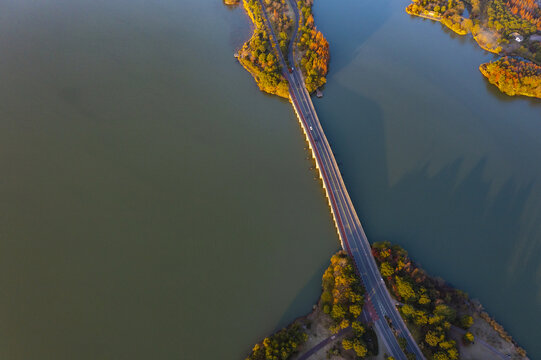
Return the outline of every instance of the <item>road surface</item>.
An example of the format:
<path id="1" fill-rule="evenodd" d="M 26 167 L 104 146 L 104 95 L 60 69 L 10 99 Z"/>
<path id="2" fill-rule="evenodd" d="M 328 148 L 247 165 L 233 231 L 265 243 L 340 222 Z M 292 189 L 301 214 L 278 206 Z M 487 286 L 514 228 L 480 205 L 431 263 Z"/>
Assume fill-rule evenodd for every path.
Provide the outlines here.
<path id="1" fill-rule="evenodd" d="M 336 334 L 329 337 L 325 339 L 303 354 L 296 359 L 298 360 L 305 360 L 307 359 L 319 351 L 331 342 L 338 340 L 344 335 L 351 330 L 350 326 L 349 328 L 343 329 Z"/>
<path id="2" fill-rule="evenodd" d="M 301 71 L 294 65 L 293 44 L 297 34 L 295 30 L 287 55 L 292 68 L 288 68 L 269 20 L 262 0 L 258 0 L 261 6 L 264 19 L 274 48 L 278 55 L 285 76 L 289 83 L 290 99 L 306 134 L 314 155 L 329 201 L 331 209 L 343 247 L 353 259 L 357 271 L 363 282 L 368 297 L 374 306 L 377 317 L 372 314 L 371 319 L 374 323 L 375 331 L 390 353 L 397 360 L 408 360 L 399 345 L 396 336 L 405 338 L 407 342 L 407 350 L 415 355 L 416 359 L 425 359 L 418 346 L 408 330 L 395 305 L 395 301 L 391 297 L 380 274 L 365 233 L 359 220 L 344 183 L 338 166 L 320 123 L 309 94 L 306 89 Z M 296 17 L 294 29 L 298 28 L 299 13 L 295 1 L 290 1 Z M 393 330 L 386 318 L 392 323 Z"/>

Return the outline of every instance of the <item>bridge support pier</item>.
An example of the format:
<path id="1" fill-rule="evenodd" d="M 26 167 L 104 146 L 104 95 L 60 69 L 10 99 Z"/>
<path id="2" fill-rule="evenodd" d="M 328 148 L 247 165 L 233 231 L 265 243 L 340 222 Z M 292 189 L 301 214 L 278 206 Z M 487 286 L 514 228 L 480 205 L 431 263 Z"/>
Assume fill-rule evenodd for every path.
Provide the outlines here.
<path id="1" fill-rule="evenodd" d="M 305 126 L 300 116 L 300 113 L 291 97 L 290 93 L 289 99 L 291 103 L 297 117 L 300 126 L 305 136 L 306 141 L 311 152 L 313 158 L 315 162 L 316 166 L 325 194 L 332 216 L 342 249 L 347 250 L 344 243 L 342 236 L 339 230 L 337 218 L 331 203 L 330 195 L 322 175 L 320 165 L 309 140 L 309 137 L 307 131 L 309 131 Z"/>

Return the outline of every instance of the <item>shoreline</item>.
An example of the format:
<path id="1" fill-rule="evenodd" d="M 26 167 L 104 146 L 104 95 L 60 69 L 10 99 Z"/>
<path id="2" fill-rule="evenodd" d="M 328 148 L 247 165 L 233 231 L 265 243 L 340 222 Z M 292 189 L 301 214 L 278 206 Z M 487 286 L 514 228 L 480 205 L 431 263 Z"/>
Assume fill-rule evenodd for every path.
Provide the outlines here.
<path id="1" fill-rule="evenodd" d="M 258 68 L 253 61 L 244 56 L 252 42 L 260 42 L 260 34 L 266 32 L 258 21 L 253 9 L 250 8 L 247 0 L 242 0 L 244 10 L 251 22 L 251 28 L 252 34 L 249 39 L 245 41 L 241 47 L 236 53 L 235 57 L 241 65 L 254 79 L 260 91 L 286 99 L 289 98 L 288 82 L 279 71 L 273 72 L 269 74 Z M 269 83 L 268 76 L 275 76 L 279 81 L 275 84 Z M 263 80 L 263 77 L 267 77 L 266 81 Z M 271 49 L 269 55 L 274 51 Z"/>
<path id="2" fill-rule="evenodd" d="M 536 56 L 535 50 L 526 51 L 524 46 L 534 44 L 539 35 L 529 33 L 533 43 L 529 41 L 528 36 L 523 36 L 515 31 L 510 39 L 505 31 L 501 29 L 495 30 L 487 25 L 486 18 L 490 18 L 486 13 L 488 4 L 483 3 L 483 11 L 479 6 L 480 0 L 476 1 L 478 8 L 469 12 L 468 19 L 462 16 L 467 2 L 460 0 L 451 8 L 452 0 L 449 1 L 449 9 L 439 5 L 435 6 L 425 2 L 421 5 L 420 0 L 414 0 L 405 9 L 406 14 L 439 22 L 457 34 L 463 36 L 471 33 L 474 40 L 481 49 L 500 56 L 499 60 L 482 64 L 479 67 L 480 72 L 486 77 L 491 84 L 496 86 L 501 92 L 509 96 L 524 96 L 532 98 L 541 98 L 541 71 L 527 72 L 522 68 L 539 67 L 539 61 L 541 49 L 538 48 Z M 520 57 L 523 66 L 519 66 L 509 71 L 505 71 L 500 74 L 490 74 L 485 68 L 509 57 Z M 527 78 L 523 83 L 523 78 Z"/>
<path id="3" fill-rule="evenodd" d="M 437 16 L 426 13 L 425 12 L 421 13 L 416 13 L 412 12 L 409 8 L 411 4 L 405 8 L 406 13 L 412 16 L 414 16 L 438 22 L 445 26 L 452 31 L 457 34 L 463 36 L 468 34 L 468 32 L 464 30 L 460 30 L 452 28 L 451 25 L 453 23 L 449 23 L 445 21 L 442 20 L 446 19 L 441 16 Z"/>
<path id="4" fill-rule="evenodd" d="M 496 86 L 501 92 L 513 97 L 517 95 L 533 98 L 541 98 L 541 66 L 526 62 L 522 59 L 518 57 L 513 57 L 505 56 L 496 61 L 485 63 L 479 66 L 480 71 L 490 83 Z"/>
<path id="5" fill-rule="evenodd" d="M 473 317 L 473 325 L 467 330 L 454 325 L 450 331 L 450 337 L 456 342 L 461 360 L 495 360 L 499 359 L 522 360 L 529 360 L 525 350 L 505 331 L 504 327 L 488 314 L 478 300 L 468 299 L 465 304 L 466 310 Z M 325 290 L 323 286 L 319 297 L 309 313 L 296 318 L 283 328 L 277 330 L 265 338 L 270 338 L 283 330 L 296 325 L 300 326 L 308 336 L 306 340 L 287 360 L 294 360 L 304 359 L 306 354 L 311 353 L 310 360 L 338 359 L 347 360 L 356 360 L 355 354 L 352 349 L 344 350 L 341 344 L 353 330 L 349 327 L 341 330 L 337 333 L 332 330 L 333 319 L 324 311 L 324 304 Z M 380 350 L 376 353 L 363 358 L 371 360 L 386 360 L 383 342 L 377 339 L 375 346 Z M 454 291 L 461 291 L 442 280 L 425 273 L 428 280 L 441 284 L 442 288 Z M 475 339 L 473 343 L 467 344 L 461 339 L 466 332 L 471 332 Z M 422 268 L 418 267 L 412 259 L 411 264 L 424 273 Z M 370 330 L 370 324 L 363 321 L 365 328 Z M 365 307 L 370 305 L 363 304 L 363 312 L 368 311 Z M 325 282 L 325 273 L 322 277 L 322 284 Z M 399 303 L 392 292 L 393 299 Z M 263 344 L 264 339 L 257 344 Z M 413 325 L 408 323 L 408 327 Z"/>

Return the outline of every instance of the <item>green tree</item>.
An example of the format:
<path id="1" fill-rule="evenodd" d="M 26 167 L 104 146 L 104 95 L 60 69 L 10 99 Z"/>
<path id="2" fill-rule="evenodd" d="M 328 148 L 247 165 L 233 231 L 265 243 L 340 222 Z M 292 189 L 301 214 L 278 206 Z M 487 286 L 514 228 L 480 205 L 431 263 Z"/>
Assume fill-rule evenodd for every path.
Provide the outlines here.
<path id="1" fill-rule="evenodd" d="M 443 316 L 446 320 L 452 322 L 456 317 L 456 311 L 450 307 L 444 304 L 440 304 L 439 306 L 438 304 L 434 310 L 434 314 L 437 315 Z"/>
<path id="2" fill-rule="evenodd" d="M 464 342 L 468 344 L 470 344 L 474 342 L 474 335 L 470 332 L 466 332 L 463 337 Z"/>
<path id="3" fill-rule="evenodd" d="M 355 339 L 353 343 L 353 347 L 356 354 L 358 356 L 362 358 L 366 356 L 368 351 L 365 345 L 361 340 L 357 339 Z"/>
<path id="4" fill-rule="evenodd" d="M 332 303 L 333 299 L 332 293 L 331 293 L 328 291 L 324 291 L 321 296 L 321 298 L 322 302 L 327 304 Z"/>
<path id="5" fill-rule="evenodd" d="M 436 360 L 449 360 L 449 358 L 447 354 L 443 352 L 438 352 L 433 355 L 433 359 Z"/>
<path id="6" fill-rule="evenodd" d="M 382 276 L 387 277 L 391 276 L 394 274 L 394 270 L 392 266 L 387 262 L 383 262 L 381 265 L 380 269 Z"/>
<path id="7" fill-rule="evenodd" d="M 426 305 L 430 303 L 431 301 L 427 294 L 422 294 L 419 298 L 418 303 L 421 305 Z"/>
<path id="8" fill-rule="evenodd" d="M 405 304 L 400 309 L 403 315 L 408 318 L 414 316 L 415 312 L 415 310 L 411 305 Z"/>
<path id="9" fill-rule="evenodd" d="M 458 360 L 459 358 L 459 354 L 458 350 L 454 347 L 447 350 L 447 353 L 449 357 L 449 359 L 454 360 Z"/>
<path id="10" fill-rule="evenodd" d="M 335 304 L 332 309 L 331 313 L 331 317 L 336 320 L 342 319 L 345 315 L 346 313 L 343 307 L 339 304 Z"/>
<path id="11" fill-rule="evenodd" d="M 415 312 L 415 316 L 414 321 L 416 325 L 423 326 L 427 324 L 428 322 L 428 317 L 426 312 L 422 310 L 418 310 Z"/>
<path id="12" fill-rule="evenodd" d="M 349 311 L 354 318 L 358 318 L 361 314 L 362 310 L 362 308 L 360 305 L 356 304 L 349 306 Z"/>
<path id="13" fill-rule="evenodd" d="M 455 346 L 455 342 L 451 340 L 446 340 L 448 341 L 443 341 L 439 343 L 439 347 L 445 350 L 447 350 L 453 348 Z"/>
<path id="14" fill-rule="evenodd" d="M 466 329 L 470 328 L 473 324 L 473 317 L 469 315 L 463 315 L 460 319 L 460 324 L 462 328 Z"/>
<path id="15" fill-rule="evenodd" d="M 425 336 L 425 342 L 429 345 L 433 347 L 435 347 L 443 340 L 444 336 L 433 331 L 428 331 L 426 335 Z"/>
<path id="16" fill-rule="evenodd" d="M 358 321 L 353 321 L 351 325 L 354 331 L 357 336 L 361 336 L 365 331 L 365 330 L 362 324 Z"/>
<path id="17" fill-rule="evenodd" d="M 352 340 L 351 340 L 347 338 L 342 340 L 342 346 L 345 350 L 349 350 L 353 348 L 353 344 Z"/>
<path id="18" fill-rule="evenodd" d="M 407 301 L 411 299 L 414 299 L 416 295 L 410 283 L 398 276 L 395 276 L 395 280 L 397 285 L 397 290 L 400 297 Z"/>

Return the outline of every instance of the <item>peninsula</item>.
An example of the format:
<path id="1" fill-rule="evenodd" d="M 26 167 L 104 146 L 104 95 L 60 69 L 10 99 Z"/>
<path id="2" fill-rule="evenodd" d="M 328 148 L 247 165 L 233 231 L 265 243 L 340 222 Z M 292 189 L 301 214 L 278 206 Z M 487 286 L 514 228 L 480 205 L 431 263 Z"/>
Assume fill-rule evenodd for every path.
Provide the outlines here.
<path id="1" fill-rule="evenodd" d="M 296 42 L 295 62 L 299 62 L 308 92 L 312 92 L 325 84 L 329 60 L 329 49 L 327 41 L 321 32 L 316 29 L 313 16 L 311 11 L 312 5 L 312 0 L 300 0 L 297 5 L 300 10 L 299 23 L 298 29 L 294 27 L 295 12 L 288 0 L 266 0 L 261 2 L 257 0 L 242 0 L 244 8 L 253 23 L 253 33 L 251 37 L 241 48 L 236 55 L 240 63 L 254 78 L 260 90 L 285 98 L 289 97 L 288 82 L 283 75 L 284 70 L 278 59 L 270 40 L 264 22 L 263 15 L 268 16 L 273 30 L 278 37 L 281 53 L 287 53 L 292 41 Z"/>
<path id="2" fill-rule="evenodd" d="M 444 360 L 488 360 L 499 359 L 526 360 L 526 352 L 506 333 L 502 326 L 489 316 L 478 301 L 470 299 L 466 293 L 452 287 L 443 280 L 429 275 L 412 260 L 404 249 L 388 242 L 373 243 L 372 250 L 389 290 L 392 294 L 403 317 L 427 359 Z M 277 359 L 288 360 L 323 359 L 345 360 L 364 359 L 392 359 L 374 331 L 372 322 L 366 320 L 360 313 L 374 311 L 366 301 L 369 297 L 353 268 L 351 261 L 343 250 L 332 256 L 329 266 L 322 276 L 322 294 L 310 314 L 295 320 L 289 325 L 266 338 L 254 346 L 246 360 L 266 360 Z M 408 354 L 408 359 L 416 359 L 412 354 Z M 405 350 L 404 341 L 400 340 L 401 346 Z"/>
<path id="3" fill-rule="evenodd" d="M 501 60 L 480 65 L 480 72 L 493 84 L 509 96 L 518 95 L 541 98 L 541 8 L 536 0 L 414 0 L 405 8 L 408 14 L 438 21 L 459 35 L 466 35 L 471 33 L 479 46 L 488 51 L 504 56 Z"/>

